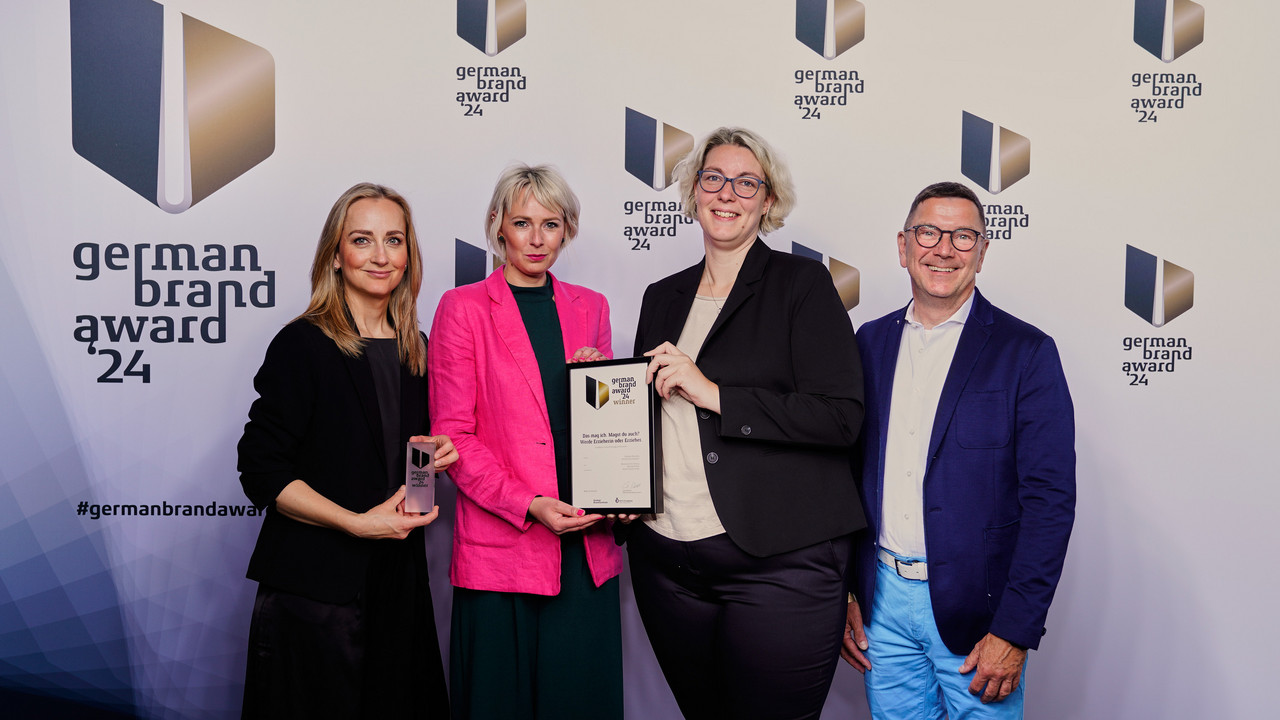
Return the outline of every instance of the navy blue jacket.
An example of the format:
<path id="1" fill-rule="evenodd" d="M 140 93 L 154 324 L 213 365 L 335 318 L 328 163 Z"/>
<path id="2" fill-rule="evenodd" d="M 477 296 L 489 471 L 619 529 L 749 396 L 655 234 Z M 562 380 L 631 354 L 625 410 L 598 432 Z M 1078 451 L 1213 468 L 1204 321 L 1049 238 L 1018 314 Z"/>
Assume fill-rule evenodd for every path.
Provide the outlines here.
<path id="1" fill-rule="evenodd" d="M 1038 329 L 994 307 L 975 289 L 974 301 L 945 381 L 932 429 L 924 482 L 924 524 L 932 605 L 940 635 L 952 653 L 966 655 L 987 632 L 1020 646 L 1037 648 L 1061 572 L 1075 513 L 1075 464 L 1073 407 L 1054 341 Z M 857 335 L 864 371 L 867 404 L 862 441 L 861 494 L 869 528 L 859 535 L 854 565 L 854 584 L 865 622 L 870 622 L 875 585 L 875 555 L 881 521 L 885 453 L 892 386 L 905 319 L 905 307 L 862 326 Z"/>

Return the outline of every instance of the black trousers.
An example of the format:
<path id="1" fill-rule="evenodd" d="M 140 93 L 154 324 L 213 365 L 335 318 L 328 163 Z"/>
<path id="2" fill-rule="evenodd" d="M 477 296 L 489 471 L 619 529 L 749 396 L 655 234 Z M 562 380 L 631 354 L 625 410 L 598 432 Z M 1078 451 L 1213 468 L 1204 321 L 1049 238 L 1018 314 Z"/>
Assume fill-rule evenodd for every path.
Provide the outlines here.
<path id="1" fill-rule="evenodd" d="M 660 665 L 685 718 L 819 718 L 838 662 L 847 606 L 845 573 L 852 547 L 848 536 L 762 559 L 743 552 L 724 534 L 692 542 L 674 541 L 641 525 L 628 540 L 631 573 L 638 609 Z"/>

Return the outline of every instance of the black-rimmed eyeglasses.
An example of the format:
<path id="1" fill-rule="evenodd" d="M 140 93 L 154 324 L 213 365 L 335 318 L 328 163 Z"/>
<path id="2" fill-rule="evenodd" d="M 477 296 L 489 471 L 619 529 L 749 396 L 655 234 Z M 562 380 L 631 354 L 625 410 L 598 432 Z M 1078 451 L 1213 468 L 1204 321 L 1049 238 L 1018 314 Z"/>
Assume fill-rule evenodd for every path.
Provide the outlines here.
<path id="1" fill-rule="evenodd" d="M 768 185 L 768 183 L 752 176 L 743 176 L 728 178 L 720 172 L 704 170 L 698 172 L 699 185 L 702 190 L 709 193 L 719 193 L 725 184 L 729 183 L 734 193 L 742 199 L 749 199 L 754 197 L 759 191 L 762 186 Z"/>
<path id="2" fill-rule="evenodd" d="M 905 228 L 913 233 L 916 242 L 923 248 L 934 248 L 941 240 L 943 235 L 951 234 L 951 244 L 954 249 L 961 252 L 972 250 L 983 236 L 981 232 L 968 228 L 957 228 L 951 231 L 945 231 L 933 225 L 923 224 Z"/>

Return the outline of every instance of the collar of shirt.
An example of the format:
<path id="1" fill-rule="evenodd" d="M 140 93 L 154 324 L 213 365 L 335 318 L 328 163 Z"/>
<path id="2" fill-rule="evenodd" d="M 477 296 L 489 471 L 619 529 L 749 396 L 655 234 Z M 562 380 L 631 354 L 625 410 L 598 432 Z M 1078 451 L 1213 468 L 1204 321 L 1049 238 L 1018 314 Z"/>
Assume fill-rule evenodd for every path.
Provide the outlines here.
<path id="1" fill-rule="evenodd" d="M 970 293 L 970 295 L 958 310 L 944 322 L 934 327 L 938 327 L 952 323 L 956 323 L 963 325 L 966 321 L 971 311 L 974 298 L 974 293 Z M 912 300 L 907 307 L 905 315 L 905 320 L 914 327 L 919 328 L 923 328 L 923 324 L 916 320 L 914 313 L 914 300 Z"/>

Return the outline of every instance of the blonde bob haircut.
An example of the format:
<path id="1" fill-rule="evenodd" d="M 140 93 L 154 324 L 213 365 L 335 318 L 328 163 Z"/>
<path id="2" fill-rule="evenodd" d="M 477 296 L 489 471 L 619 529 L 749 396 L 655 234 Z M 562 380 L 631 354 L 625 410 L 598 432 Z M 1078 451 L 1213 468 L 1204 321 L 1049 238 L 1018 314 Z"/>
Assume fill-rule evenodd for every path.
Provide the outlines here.
<path id="1" fill-rule="evenodd" d="M 535 201 L 547 209 L 562 216 L 565 224 L 565 233 L 562 247 L 566 247 L 578 232 L 580 208 L 579 200 L 559 171 L 549 165 L 543 164 L 535 166 L 516 164 L 505 169 L 497 181 L 485 217 L 484 228 L 489 247 L 502 262 L 506 262 L 505 243 L 499 239 L 501 226 L 506 214 L 526 193 L 530 193 Z"/>
<path id="2" fill-rule="evenodd" d="M 769 210 L 761 220 L 759 233 L 763 235 L 780 229 L 796 203 L 796 195 L 790 172 L 782 160 L 765 140 L 748 129 L 735 127 L 720 127 L 704 138 L 674 169 L 674 174 L 680 190 L 684 215 L 696 221 L 697 173 L 703 169 L 708 154 L 713 148 L 723 145 L 734 145 L 745 148 L 753 154 L 763 170 L 768 194 L 773 200 Z"/>
<path id="3" fill-rule="evenodd" d="M 315 325 L 338 346 L 343 353 L 352 357 L 360 357 L 366 341 L 360 335 L 348 308 L 342 272 L 333 267 L 339 253 L 347 214 L 352 205 L 363 199 L 385 199 L 399 205 L 404 215 L 408 261 L 400 283 L 392 292 L 387 310 L 388 320 L 395 330 L 400 360 L 416 376 L 424 375 L 426 367 L 426 348 L 419 331 L 416 303 L 422 280 L 422 260 L 409 205 L 401 195 L 387 187 L 370 183 L 359 183 L 344 192 L 333 205 L 324 224 L 317 246 L 311 270 L 311 296 L 308 308 L 298 319 L 304 319 Z"/>

